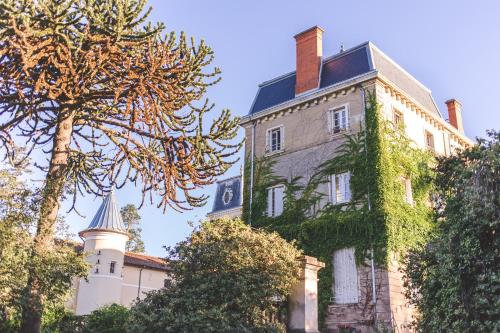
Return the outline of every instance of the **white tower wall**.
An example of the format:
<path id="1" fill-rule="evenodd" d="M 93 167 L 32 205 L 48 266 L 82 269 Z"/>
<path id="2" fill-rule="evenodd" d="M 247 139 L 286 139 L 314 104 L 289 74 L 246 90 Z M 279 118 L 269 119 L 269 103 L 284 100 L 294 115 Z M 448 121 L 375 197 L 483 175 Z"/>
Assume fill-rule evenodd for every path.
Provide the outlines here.
<path id="1" fill-rule="evenodd" d="M 77 315 L 85 315 L 103 306 L 120 302 L 123 274 L 122 276 L 125 248 L 128 237 L 125 233 L 103 230 L 88 230 L 81 234 L 85 239 L 84 248 L 90 267 L 89 274 L 87 280 L 81 279 L 78 290 L 76 312 Z M 111 272 L 111 265 L 114 261 L 114 272 Z"/>

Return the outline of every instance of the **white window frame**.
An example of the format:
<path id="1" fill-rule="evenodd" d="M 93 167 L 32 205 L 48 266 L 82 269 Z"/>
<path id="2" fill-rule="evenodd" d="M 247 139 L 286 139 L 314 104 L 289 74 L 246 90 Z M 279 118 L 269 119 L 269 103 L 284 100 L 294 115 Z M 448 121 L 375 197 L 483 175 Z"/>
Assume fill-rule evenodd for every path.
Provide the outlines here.
<path id="1" fill-rule="evenodd" d="M 334 174 L 330 175 L 329 188 L 329 198 L 331 203 L 335 205 L 350 202 L 352 196 L 350 186 L 350 178 L 351 176 L 350 172 L 344 172 L 342 173 Z M 347 180 L 347 187 L 344 187 L 344 194 L 339 200 L 336 194 L 337 182 L 337 178 L 341 179 L 340 177 L 344 178 L 344 183 L 338 186 L 345 185 L 345 177 Z"/>
<path id="2" fill-rule="evenodd" d="M 337 304 L 355 304 L 359 302 L 359 276 L 356 263 L 355 254 L 355 249 L 352 247 L 348 248 L 344 248 L 334 251 L 332 259 L 333 269 L 333 290 L 334 302 Z M 346 264 L 345 266 L 341 266 L 341 264 Z"/>
<path id="3" fill-rule="evenodd" d="M 436 150 L 435 138 L 434 133 L 426 129 L 424 131 L 424 142 L 426 149 L 430 150 L 431 152 L 435 152 Z M 432 138 L 432 145 L 429 145 L 427 140 L 429 136 Z"/>
<path id="4" fill-rule="evenodd" d="M 282 152 L 284 151 L 285 135 L 284 127 L 283 125 L 279 125 L 270 128 L 266 130 L 266 150 L 265 148 L 266 155 L 269 155 Z M 278 148 L 273 150 L 272 139 L 272 132 L 278 130 L 279 130 L 280 136 L 280 141 L 279 146 Z"/>
<path id="5" fill-rule="evenodd" d="M 331 135 L 337 135 L 343 132 L 349 131 L 349 104 L 347 103 L 328 109 L 328 121 L 329 131 Z M 341 114 L 341 112 L 345 112 L 345 123 L 339 125 L 338 129 L 335 128 L 335 116 L 336 112 Z M 342 117 L 339 118 L 342 119 Z"/>
<path id="6" fill-rule="evenodd" d="M 266 192 L 267 196 L 267 215 L 270 217 L 275 217 L 280 216 L 283 212 L 284 208 L 284 204 L 285 186 L 282 184 L 274 186 L 268 187 Z M 281 205 L 276 201 L 276 191 L 277 189 L 281 189 L 282 196 Z"/>

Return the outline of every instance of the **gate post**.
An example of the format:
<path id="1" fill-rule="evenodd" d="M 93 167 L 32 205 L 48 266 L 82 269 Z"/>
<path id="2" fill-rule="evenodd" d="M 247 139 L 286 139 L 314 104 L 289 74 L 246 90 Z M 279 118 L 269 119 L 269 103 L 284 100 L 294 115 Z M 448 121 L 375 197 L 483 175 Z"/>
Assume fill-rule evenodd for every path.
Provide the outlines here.
<path id="1" fill-rule="evenodd" d="M 318 281 L 317 274 L 319 270 L 326 266 L 316 258 L 304 255 L 297 259 L 301 262 L 301 274 L 300 279 L 296 286 L 292 289 L 292 293 L 289 297 L 289 310 L 288 333 L 319 333 L 318 328 Z"/>

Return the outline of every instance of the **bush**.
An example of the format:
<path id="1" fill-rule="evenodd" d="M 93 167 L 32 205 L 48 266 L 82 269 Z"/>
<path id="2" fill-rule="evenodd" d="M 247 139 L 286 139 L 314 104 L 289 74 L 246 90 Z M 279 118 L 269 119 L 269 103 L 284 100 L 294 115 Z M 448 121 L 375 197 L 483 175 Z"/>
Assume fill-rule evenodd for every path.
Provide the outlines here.
<path id="1" fill-rule="evenodd" d="M 84 333 L 122 333 L 126 331 L 127 323 L 129 316 L 130 310 L 123 306 L 116 304 L 112 304 L 112 305 L 100 308 L 100 309 L 92 311 L 91 314 L 86 317 L 84 327 L 82 331 Z"/>
<path id="2" fill-rule="evenodd" d="M 164 289 L 151 293 L 132 308 L 128 332 L 201 333 L 264 333 L 285 332 L 284 325 L 272 319 L 280 316 L 280 302 L 284 302 L 298 278 L 299 264 L 296 258 L 301 254 L 293 245 L 288 243 L 277 234 L 253 230 L 239 220 L 229 220 L 225 219 L 205 223 L 186 240 L 169 251 L 173 282 Z"/>

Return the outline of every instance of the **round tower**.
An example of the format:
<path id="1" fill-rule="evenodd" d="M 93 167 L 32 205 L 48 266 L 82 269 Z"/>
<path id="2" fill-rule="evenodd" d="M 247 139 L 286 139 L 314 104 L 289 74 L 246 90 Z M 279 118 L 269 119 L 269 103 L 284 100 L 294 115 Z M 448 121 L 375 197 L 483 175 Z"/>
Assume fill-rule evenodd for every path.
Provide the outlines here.
<path id="1" fill-rule="evenodd" d="M 84 251 L 91 268 L 86 279 L 80 279 L 78 289 L 76 303 L 76 315 L 85 315 L 103 306 L 114 303 L 121 304 L 122 274 L 126 244 L 129 237 L 122 219 L 113 191 L 111 191 L 104 200 L 89 226 L 78 234 L 84 239 Z"/>

